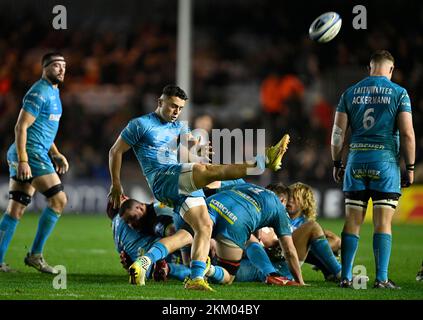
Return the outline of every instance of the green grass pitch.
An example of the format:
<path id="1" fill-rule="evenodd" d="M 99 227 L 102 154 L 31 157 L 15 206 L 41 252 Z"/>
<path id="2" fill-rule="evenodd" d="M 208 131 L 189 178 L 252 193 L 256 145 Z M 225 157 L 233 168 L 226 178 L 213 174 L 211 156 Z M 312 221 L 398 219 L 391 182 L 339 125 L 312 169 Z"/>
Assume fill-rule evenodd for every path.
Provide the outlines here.
<path id="1" fill-rule="evenodd" d="M 309 265 L 303 265 L 303 273 L 305 280 L 311 286 L 302 288 L 276 287 L 260 283 L 235 283 L 230 286 L 222 286 L 214 285 L 216 293 L 195 292 L 184 290 L 182 284 L 176 281 L 169 281 L 165 283 L 156 283 L 149 281 L 145 287 L 129 286 L 127 275 L 120 265 L 118 255 L 115 251 L 111 233 L 110 222 L 105 215 L 63 215 L 46 245 L 45 256 L 48 262 L 53 265 L 65 265 L 67 272 L 67 288 L 59 290 L 53 288 L 53 276 L 40 273 L 24 265 L 23 259 L 33 240 L 38 222 L 38 215 L 26 214 L 19 224 L 6 257 L 6 262 L 20 272 L 12 274 L 0 273 L 0 300 L 13 299 L 130 299 L 154 300 L 181 299 L 221 299 L 252 300 L 271 299 L 275 300 L 301 299 L 423 299 L 423 283 L 414 280 L 423 258 L 423 225 L 394 225 L 393 250 L 390 267 L 390 277 L 403 288 L 397 291 L 377 290 L 371 288 L 374 280 L 374 263 L 372 249 L 372 225 L 363 225 L 359 248 L 356 259 L 356 264 L 366 265 L 370 280 L 367 290 L 338 289 L 334 283 L 326 283 L 321 273 L 314 272 Z M 340 234 L 343 222 L 337 221 L 321 220 L 323 227 Z"/>

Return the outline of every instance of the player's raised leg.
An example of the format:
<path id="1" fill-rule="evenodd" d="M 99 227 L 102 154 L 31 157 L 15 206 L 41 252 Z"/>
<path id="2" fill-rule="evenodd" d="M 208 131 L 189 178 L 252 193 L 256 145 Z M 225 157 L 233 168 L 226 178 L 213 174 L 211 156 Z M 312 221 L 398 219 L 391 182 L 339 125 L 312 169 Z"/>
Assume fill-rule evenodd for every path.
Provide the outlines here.
<path id="1" fill-rule="evenodd" d="M 61 183 L 60 179 L 56 173 L 50 174 L 38 177 L 33 180 L 33 184 L 36 189 L 41 191 L 47 199 L 48 205 L 42 212 L 39 221 L 37 232 L 33 242 L 31 250 L 24 259 L 26 265 L 34 267 L 41 272 L 55 274 L 59 273 L 56 269 L 52 267 L 45 261 L 42 253 L 46 242 L 57 222 L 67 203 L 67 197 L 63 190 L 63 186 Z"/>
<path id="2" fill-rule="evenodd" d="M 8 206 L 0 222 L 0 271 L 5 272 L 13 272 L 14 270 L 9 267 L 5 262 L 5 256 L 12 238 L 19 222 L 24 213 L 26 208 L 30 203 L 35 190 L 29 182 L 24 182 L 12 179 L 10 179 L 9 186 L 9 199 Z"/>
<path id="3" fill-rule="evenodd" d="M 196 163 L 193 167 L 193 182 L 197 190 L 198 189 L 202 188 L 215 181 L 226 180 L 233 180 L 245 177 L 248 173 L 248 169 L 258 168 L 264 170 L 264 168 L 268 168 L 274 171 L 278 171 L 281 167 L 282 159 L 287 150 L 290 139 L 289 135 L 285 134 L 277 144 L 267 149 L 265 156 L 256 156 L 256 163 L 230 164 L 219 165 L 215 164 L 206 164 Z"/>

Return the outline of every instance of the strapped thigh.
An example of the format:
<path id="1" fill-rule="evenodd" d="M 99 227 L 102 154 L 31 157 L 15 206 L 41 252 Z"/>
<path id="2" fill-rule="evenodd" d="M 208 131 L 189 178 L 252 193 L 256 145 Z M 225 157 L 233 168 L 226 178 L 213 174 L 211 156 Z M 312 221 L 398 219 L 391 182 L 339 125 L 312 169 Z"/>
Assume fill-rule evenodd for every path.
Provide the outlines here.
<path id="1" fill-rule="evenodd" d="M 25 206 L 27 206 L 30 204 L 32 197 L 32 196 L 22 191 L 9 191 L 9 200 L 13 200 Z"/>
<path id="2" fill-rule="evenodd" d="M 389 193 L 370 190 L 374 208 L 380 207 L 384 207 L 391 208 L 395 210 L 398 204 L 398 201 L 401 195 L 397 193 Z"/>
<path id="3" fill-rule="evenodd" d="M 365 210 L 367 209 L 368 201 L 370 197 L 369 192 L 366 190 L 363 190 L 359 191 L 352 191 L 344 192 L 345 198 L 345 206 L 347 207 Z"/>
<path id="4" fill-rule="evenodd" d="M 43 192 L 42 193 L 47 199 L 52 197 L 56 195 L 58 193 L 64 190 L 64 187 L 62 183 L 61 183 L 54 186 Z"/>

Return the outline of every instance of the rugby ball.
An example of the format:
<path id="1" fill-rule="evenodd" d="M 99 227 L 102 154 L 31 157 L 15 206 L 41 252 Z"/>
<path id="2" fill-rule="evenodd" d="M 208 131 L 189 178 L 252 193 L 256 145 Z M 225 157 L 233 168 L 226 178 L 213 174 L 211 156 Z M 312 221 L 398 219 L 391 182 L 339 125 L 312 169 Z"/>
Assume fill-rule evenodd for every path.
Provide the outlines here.
<path id="1" fill-rule="evenodd" d="M 325 43 L 331 41 L 337 35 L 340 30 L 342 24 L 342 20 L 339 14 L 335 12 L 326 12 L 315 19 L 312 23 L 309 29 L 309 35 L 312 40 L 322 43 Z"/>

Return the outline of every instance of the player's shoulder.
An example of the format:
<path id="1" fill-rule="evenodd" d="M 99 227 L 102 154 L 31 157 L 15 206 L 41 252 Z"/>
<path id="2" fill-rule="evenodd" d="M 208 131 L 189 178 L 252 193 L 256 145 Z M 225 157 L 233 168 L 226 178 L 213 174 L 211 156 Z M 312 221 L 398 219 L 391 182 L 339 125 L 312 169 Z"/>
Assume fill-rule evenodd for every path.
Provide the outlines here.
<path id="1" fill-rule="evenodd" d="M 49 87 L 45 80 L 41 79 L 37 81 L 30 87 L 25 96 L 33 98 L 37 98 L 45 102 L 49 89 Z"/>
<path id="2" fill-rule="evenodd" d="M 353 94 L 354 93 L 356 88 L 363 86 L 365 86 L 368 81 L 369 81 L 369 77 L 366 77 L 348 87 L 344 92 L 344 96 L 345 95 Z"/>
<path id="3" fill-rule="evenodd" d="M 233 188 L 238 189 L 256 189 L 260 190 L 264 189 L 265 190 L 263 187 L 255 184 L 249 183 L 244 181 L 244 183 L 240 183 L 236 184 L 233 185 Z"/>
<path id="4" fill-rule="evenodd" d="M 155 120 L 154 113 L 147 113 L 149 114 L 142 115 L 131 119 L 130 122 L 131 123 L 138 125 L 147 125 L 152 124 Z"/>
<path id="5" fill-rule="evenodd" d="M 116 229 L 120 226 L 122 221 L 120 216 L 119 215 L 118 213 L 115 217 L 113 217 L 112 221 L 111 225 L 112 223 L 112 227 L 116 232 Z"/>
<path id="6" fill-rule="evenodd" d="M 398 84 L 392 81 L 389 81 L 389 82 L 391 86 L 395 91 L 396 94 L 399 95 L 407 94 L 407 90 L 405 88 Z"/>

